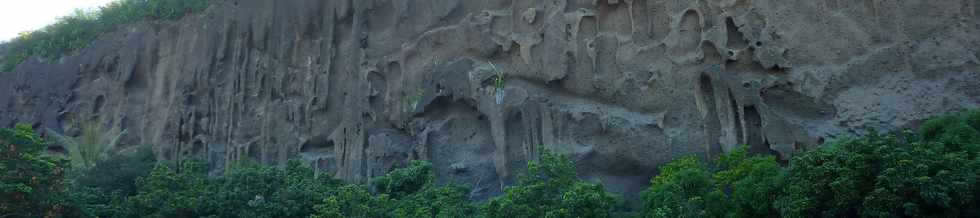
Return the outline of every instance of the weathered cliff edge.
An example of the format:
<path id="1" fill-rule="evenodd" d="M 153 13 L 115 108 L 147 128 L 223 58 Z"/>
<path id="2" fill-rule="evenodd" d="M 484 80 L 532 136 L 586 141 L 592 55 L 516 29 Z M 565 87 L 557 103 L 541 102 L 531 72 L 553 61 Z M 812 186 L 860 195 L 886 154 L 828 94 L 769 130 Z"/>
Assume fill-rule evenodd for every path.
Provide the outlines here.
<path id="1" fill-rule="evenodd" d="M 128 129 L 123 144 L 151 144 L 164 160 L 203 159 L 219 170 L 234 160 L 249 158 L 265 163 L 282 165 L 289 159 L 304 159 L 322 171 L 351 182 L 363 182 L 413 158 L 432 161 L 439 181 L 461 183 L 475 187 L 478 199 L 496 194 L 545 148 L 571 155 L 584 179 L 605 183 L 607 188 L 631 198 L 646 186 L 658 165 L 684 154 L 708 156 L 748 143 L 754 152 L 772 152 L 784 158 L 801 149 L 867 129 L 894 130 L 935 114 L 980 106 L 980 73 L 978 69 L 980 0 L 536 0 L 532 1 L 390 0 L 226 0 L 202 13 L 176 22 L 141 23 L 104 36 L 79 54 L 51 61 L 31 60 L 0 76 L 0 126 L 22 121 L 71 134 L 74 121 L 91 120 Z"/>

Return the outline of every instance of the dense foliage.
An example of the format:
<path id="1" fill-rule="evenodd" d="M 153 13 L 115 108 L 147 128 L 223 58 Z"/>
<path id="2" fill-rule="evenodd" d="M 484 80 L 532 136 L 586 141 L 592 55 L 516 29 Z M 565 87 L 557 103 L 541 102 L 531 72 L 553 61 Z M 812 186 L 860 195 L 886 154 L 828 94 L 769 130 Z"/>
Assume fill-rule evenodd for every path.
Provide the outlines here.
<path id="1" fill-rule="evenodd" d="M 44 155 L 45 145 L 44 141 L 34 133 L 30 125 L 18 125 L 13 129 L 0 129 L 0 214 L 4 217 L 45 217 L 63 214 L 68 206 L 68 195 L 66 175 L 67 160 L 59 157 Z"/>
<path id="2" fill-rule="evenodd" d="M 13 129 L 0 129 L 0 214 L 4 217 L 430 217 L 620 217 L 621 199 L 604 191 L 602 185 L 584 182 L 578 178 L 572 161 L 562 155 L 544 152 L 539 161 L 529 163 L 528 170 L 515 185 L 506 188 L 503 195 L 483 203 L 471 202 L 468 188 L 447 184 L 436 184 L 431 163 L 418 161 L 372 180 L 369 186 L 342 183 L 327 176 L 319 176 L 299 161 L 293 161 L 281 168 L 245 163 L 236 164 L 221 175 L 209 175 L 205 165 L 190 160 L 174 167 L 158 165 L 152 151 L 144 146 L 109 155 L 89 168 L 71 168 L 71 162 L 56 155 L 44 154 L 46 142 L 34 134 L 30 126 L 20 125 Z M 651 187 L 641 194 L 643 206 L 637 215 L 644 217 L 980 217 L 980 163 L 977 159 L 980 140 L 980 110 L 928 119 L 917 131 L 898 134 L 870 134 L 860 138 L 841 140 L 796 156 L 786 164 L 781 164 L 771 155 L 751 155 L 746 148 L 737 149 L 710 162 L 691 156 L 678 159 L 660 167 L 660 174 L 651 179 Z"/>
<path id="3" fill-rule="evenodd" d="M 46 143 L 32 131 L 30 126 L 20 125 L 15 129 L 0 129 L 0 140 L 3 144 L 0 169 L 3 169 L 2 191 L 4 195 L 0 200 L 0 212 L 6 217 L 506 217 L 603 217 L 608 216 L 617 200 L 599 186 L 577 180 L 572 162 L 563 156 L 547 153 L 541 161 L 529 164 L 529 175 L 521 179 L 519 184 L 506 190 L 508 194 L 482 205 L 470 201 L 470 190 L 461 186 L 436 184 L 431 164 L 423 161 L 414 161 L 408 166 L 371 180 L 372 186 L 347 185 L 324 176 L 319 176 L 299 161 L 292 161 L 284 169 L 248 163 L 237 164 L 222 175 L 209 176 L 205 165 L 194 161 L 185 162 L 174 168 L 157 164 L 151 149 L 147 146 L 136 147 L 98 159 L 91 167 L 71 168 L 71 162 L 56 155 L 43 154 Z M 518 211 L 509 211 L 509 207 L 522 208 Z"/>
<path id="4" fill-rule="evenodd" d="M 231 170 L 223 176 L 209 177 L 201 163 L 190 161 L 180 165 L 179 170 L 175 170 L 163 165 L 157 166 L 148 176 L 138 180 L 138 194 L 128 197 L 123 203 L 121 213 L 112 215 L 116 217 L 306 217 L 312 214 L 315 202 L 334 194 L 341 183 L 328 178 L 315 176 L 312 170 L 297 161 L 290 162 L 285 169 L 280 169 L 252 164 L 243 164 Z"/>
<path id="5" fill-rule="evenodd" d="M 645 203 L 644 212 L 649 217 L 771 217 L 777 214 L 772 204 L 778 196 L 786 175 L 780 168 L 773 156 L 748 156 L 747 148 L 743 147 L 720 157 L 716 163 L 718 170 L 713 170 L 703 163 L 697 157 L 691 156 L 676 160 L 660 168 L 660 174 L 652 179 L 652 186 L 641 195 Z"/>
<path id="6" fill-rule="evenodd" d="M 544 152 L 539 163 L 533 162 L 529 164 L 527 175 L 521 177 L 518 184 L 507 188 L 503 196 L 491 200 L 480 209 L 488 217 L 609 217 L 618 201 L 616 197 L 604 191 L 602 185 L 583 182 L 578 179 L 572 162 L 562 155 Z"/>
<path id="7" fill-rule="evenodd" d="M 645 217 L 924 217 L 980 217 L 980 160 L 976 159 L 980 141 L 980 111 L 974 111 L 933 118 L 924 123 L 917 133 L 907 132 L 897 135 L 872 133 L 861 138 L 842 140 L 794 157 L 786 167 L 780 167 L 772 156 L 749 156 L 744 148 L 719 157 L 713 167 L 703 164 L 695 156 L 676 160 L 660 168 L 660 174 L 651 181 L 652 185 L 643 195 Z"/>
<path id="8" fill-rule="evenodd" d="M 120 194 L 129 195 L 135 194 L 137 190 L 136 182 L 138 178 L 147 176 L 156 165 L 156 158 L 150 146 L 138 146 L 121 152 L 112 154 L 106 158 L 95 163 L 94 167 L 75 171 L 73 175 L 77 184 L 86 187 L 98 189 L 104 192 L 120 192 Z"/>
<path id="9" fill-rule="evenodd" d="M 904 216 L 909 217 L 936 216 L 980 217 L 978 202 L 980 163 L 977 159 L 978 123 L 975 118 L 980 115 L 980 110 L 967 113 L 940 117 L 928 121 L 921 127 L 918 136 L 909 133 L 899 136 L 874 134 L 858 139 L 841 141 L 793 159 L 788 169 L 791 176 L 779 209 L 787 216 L 800 216 L 809 215 L 827 217 L 849 216 L 882 217 Z"/>
<path id="10" fill-rule="evenodd" d="M 46 58 L 55 58 L 75 52 L 87 46 L 102 34 L 115 30 L 127 24 L 147 20 L 171 20 L 180 18 L 187 14 L 204 10 L 209 4 L 209 0 L 118 0 L 98 10 L 90 12 L 78 11 L 71 15 L 60 18 L 58 22 L 36 31 L 24 33 L 7 43 L 3 60 L 0 64 L 0 71 L 9 71 L 32 56 L 38 56 Z"/>
<path id="11" fill-rule="evenodd" d="M 126 209 L 122 203 L 126 196 L 136 195 L 137 189 L 136 182 L 139 178 L 148 176 L 156 164 L 156 158 L 150 146 L 138 146 L 109 156 L 97 162 L 94 167 L 83 169 L 76 168 L 72 175 L 74 176 L 73 197 L 75 204 L 79 207 L 77 213 L 82 213 L 78 217 L 118 217 Z"/>
<path id="12" fill-rule="evenodd" d="M 365 186 L 348 185 L 341 188 L 338 194 L 329 197 L 316 206 L 316 213 L 311 217 L 461 217 L 474 216 L 477 208 L 468 202 L 468 190 L 455 186 L 439 186 L 435 185 L 430 163 L 415 160 L 409 167 L 395 170 L 385 176 L 374 179 L 375 188 L 379 190 L 379 194 L 372 196 Z"/>

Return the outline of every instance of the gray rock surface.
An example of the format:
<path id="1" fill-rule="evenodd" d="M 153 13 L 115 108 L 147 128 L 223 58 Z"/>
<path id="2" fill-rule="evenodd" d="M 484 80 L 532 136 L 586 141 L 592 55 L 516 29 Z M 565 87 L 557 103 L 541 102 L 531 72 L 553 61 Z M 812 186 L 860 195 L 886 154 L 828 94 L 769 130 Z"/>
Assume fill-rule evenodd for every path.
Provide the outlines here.
<path id="1" fill-rule="evenodd" d="M 584 179 L 605 183 L 608 189 L 633 199 L 647 186 L 658 165 L 683 155 L 713 156 L 742 144 L 751 144 L 753 152 L 778 154 L 783 158 L 836 137 L 860 134 L 866 129 L 895 130 L 936 114 L 980 106 L 979 0 L 521 0 L 225 0 L 203 13 L 174 22 L 145 22 L 108 34 L 77 54 L 56 60 L 33 59 L 0 76 L 0 126 L 23 122 L 72 134 L 74 122 L 91 120 L 128 129 L 124 144 L 153 144 L 162 160 L 204 159 L 218 172 L 232 161 L 247 158 L 282 167 L 289 159 L 304 159 L 322 172 L 352 182 L 365 182 L 415 158 L 432 161 L 439 181 L 474 186 L 473 199 L 483 199 L 500 193 L 502 185 L 512 184 L 525 166 L 545 149 L 571 155 Z"/>

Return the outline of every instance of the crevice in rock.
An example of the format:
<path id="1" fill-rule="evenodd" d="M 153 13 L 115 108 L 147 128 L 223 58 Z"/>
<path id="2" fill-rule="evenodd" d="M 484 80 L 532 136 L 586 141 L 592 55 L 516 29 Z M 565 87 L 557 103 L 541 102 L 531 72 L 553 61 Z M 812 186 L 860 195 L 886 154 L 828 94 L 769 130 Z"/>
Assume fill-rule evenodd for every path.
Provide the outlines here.
<path id="1" fill-rule="evenodd" d="M 710 77 L 707 75 L 701 75 L 698 84 L 698 88 L 697 97 L 701 110 L 703 130 L 706 135 L 705 142 L 706 149 L 705 150 L 708 156 L 711 157 L 720 154 L 720 148 L 719 141 L 721 126 L 718 117 L 715 100 L 715 94 L 713 84 Z"/>
<path id="2" fill-rule="evenodd" d="M 744 106 L 743 109 L 744 118 L 742 123 L 745 133 L 745 144 L 750 146 L 750 152 L 757 154 L 769 154 L 769 149 L 762 127 L 763 120 L 755 106 Z"/>
<path id="3" fill-rule="evenodd" d="M 744 49 L 748 47 L 747 39 L 745 39 L 744 35 L 740 32 L 737 26 L 736 26 L 732 17 L 727 17 L 725 20 L 726 25 L 727 37 L 727 45 L 728 49 L 733 50 L 740 50 Z"/>
<path id="4" fill-rule="evenodd" d="M 680 59 L 689 58 L 694 56 L 699 47 L 701 41 L 702 25 L 700 14 L 695 10 L 688 10 L 682 16 L 676 31 L 677 36 L 676 40 L 676 44 L 672 45 L 671 54 Z"/>
<path id="5" fill-rule="evenodd" d="M 735 143 L 744 143 L 745 134 L 743 130 L 744 128 L 742 123 L 740 107 L 735 98 L 733 93 L 730 90 L 728 93 L 729 95 L 731 110 L 733 117 L 733 123 L 735 128 L 733 132 L 735 133 Z M 737 146 L 739 145 L 734 145 Z"/>
<path id="6" fill-rule="evenodd" d="M 332 158 L 334 151 L 335 144 L 333 140 L 328 139 L 327 135 L 318 135 L 308 140 L 300 145 L 300 155 L 307 159 L 313 159 Z"/>
<path id="7" fill-rule="evenodd" d="M 95 100 L 94 100 L 92 112 L 94 114 L 99 114 L 102 110 L 105 104 L 105 102 L 106 100 L 104 95 L 101 95 L 97 96 Z"/>

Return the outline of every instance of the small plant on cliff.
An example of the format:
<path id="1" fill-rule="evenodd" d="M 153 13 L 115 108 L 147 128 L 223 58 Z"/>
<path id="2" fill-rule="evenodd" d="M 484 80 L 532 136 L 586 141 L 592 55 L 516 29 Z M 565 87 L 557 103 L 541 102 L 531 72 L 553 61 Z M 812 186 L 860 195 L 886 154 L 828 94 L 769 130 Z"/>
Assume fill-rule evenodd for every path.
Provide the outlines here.
<path id="1" fill-rule="evenodd" d="M 386 175 L 374 179 L 373 183 L 376 189 L 382 193 L 388 194 L 397 197 L 399 197 L 414 193 L 430 185 L 434 180 L 431 163 L 416 160 L 411 162 L 411 165 L 405 168 L 397 169 L 390 172 Z"/>
<path id="2" fill-rule="evenodd" d="M 491 66 L 495 73 L 493 80 L 494 84 L 494 93 L 498 93 L 504 89 L 505 85 L 506 82 L 504 77 L 505 75 L 500 71 L 497 68 L 492 62 L 489 62 L 490 66 Z"/>
<path id="3" fill-rule="evenodd" d="M 424 96 L 424 90 L 420 88 L 418 89 L 417 89 L 415 93 L 404 97 L 403 101 L 406 106 L 406 110 L 410 112 L 416 109 L 418 105 Z"/>

